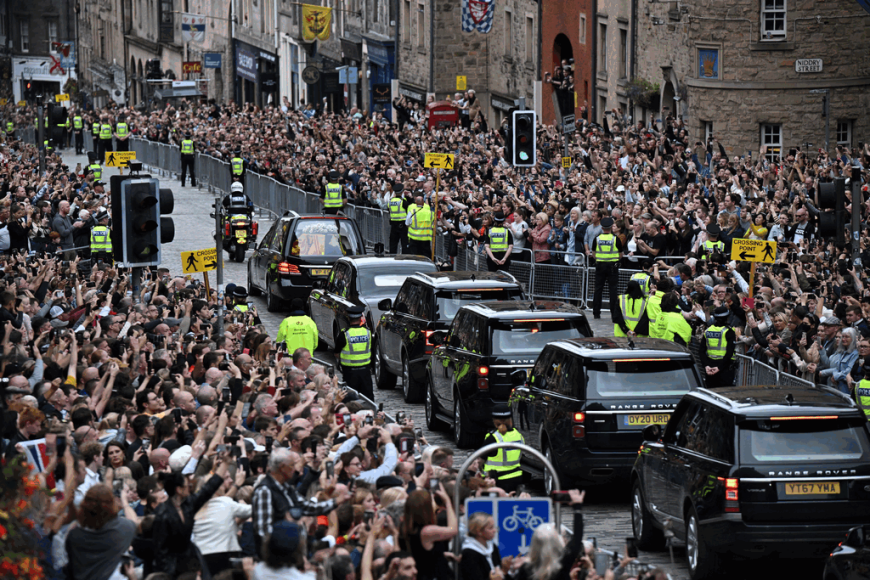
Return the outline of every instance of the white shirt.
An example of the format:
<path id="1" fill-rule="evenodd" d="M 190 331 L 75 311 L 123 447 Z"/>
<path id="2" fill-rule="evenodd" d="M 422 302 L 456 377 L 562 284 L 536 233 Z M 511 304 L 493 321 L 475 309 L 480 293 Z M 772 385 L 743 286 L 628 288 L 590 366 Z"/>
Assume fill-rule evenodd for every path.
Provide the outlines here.
<path id="1" fill-rule="evenodd" d="M 74 499 L 74 504 L 77 508 L 81 504 L 88 490 L 92 487 L 100 483 L 100 478 L 99 473 L 93 471 L 89 468 L 86 468 L 86 474 L 84 482 L 76 488 Z"/>
<path id="2" fill-rule="evenodd" d="M 252 505 L 239 503 L 228 497 L 213 497 L 194 517 L 194 526 L 192 539 L 203 554 L 209 554 L 229 552 L 237 552 L 241 550 L 238 540 L 236 518 L 248 519 L 252 512 Z"/>

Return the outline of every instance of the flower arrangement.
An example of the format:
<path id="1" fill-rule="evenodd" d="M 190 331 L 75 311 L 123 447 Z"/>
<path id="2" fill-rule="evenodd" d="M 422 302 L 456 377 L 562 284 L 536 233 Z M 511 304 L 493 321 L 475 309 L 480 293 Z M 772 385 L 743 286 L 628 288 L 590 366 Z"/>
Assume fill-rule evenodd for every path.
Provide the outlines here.
<path id="1" fill-rule="evenodd" d="M 31 499 L 41 488 L 40 478 L 32 472 L 32 466 L 21 456 L 9 460 L 3 459 L 0 463 L 2 474 L 0 481 L 0 580 L 41 580 L 45 578 L 44 567 L 44 557 L 37 545 L 38 538 L 35 529 L 35 522 L 28 517 L 31 505 Z"/>

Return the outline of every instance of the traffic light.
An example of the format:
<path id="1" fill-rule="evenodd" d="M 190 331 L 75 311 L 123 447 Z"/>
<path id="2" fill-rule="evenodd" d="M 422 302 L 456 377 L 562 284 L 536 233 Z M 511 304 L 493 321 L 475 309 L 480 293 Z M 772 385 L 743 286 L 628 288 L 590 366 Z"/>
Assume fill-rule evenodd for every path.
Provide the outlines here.
<path id="1" fill-rule="evenodd" d="M 514 111 L 512 116 L 511 127 L 512 151 L 512 165 L 522 167 L 533 167 L 536 163 L 536 115 L 534 111 Z"/>
<path id="2" fill-rule="evenodd" d="M 836 237 L 835 245 L 842 247 L 846 244 L 845 233 L 846 222 L 845 205 L 845 178 L 836 178 L 833 182 L 821 183 L 816 193 L 816 206 L 820 209 L 818 233 L 820 238 L 827 238 Z"/>
<path id="3" fill-rule="evenodd" d="M 168 243 L 174 239 L 174 223 L 172 219 L 160 215 L 173 213 L 174 199 L 172 190 L 159 188 L 159 180 L 147 176 L 113 176 L 111 180 L 113 219 L 113 233 L 112 237 L 114 260 L 127 267 L 157 266 L 161 261 L 161 244 Z"/>

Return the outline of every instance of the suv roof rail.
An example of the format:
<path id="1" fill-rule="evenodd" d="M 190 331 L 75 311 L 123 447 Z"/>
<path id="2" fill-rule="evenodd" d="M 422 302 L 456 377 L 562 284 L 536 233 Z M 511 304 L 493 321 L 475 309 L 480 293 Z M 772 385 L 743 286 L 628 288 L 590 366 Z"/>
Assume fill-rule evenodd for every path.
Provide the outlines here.
<path id="1" fill-rule="evenodd" d="M 717 400 L 726 403 L 730 407 L 734 407 L 736 403 L 732 400 L 709 389 L 704 387 L 700 387 L 696 389 L 695 388 L 695 392 L 699 392 L 704 394 Z"/>
<path id="2" fill-rule="evenodd" d="M 820 390 L 838 395 L 841 398 L 850 402 L 850 403 L 857 404 L 853 398 L 837 389 L 828 385 L 824 385 L 814 384 L 813 388 Z"/>

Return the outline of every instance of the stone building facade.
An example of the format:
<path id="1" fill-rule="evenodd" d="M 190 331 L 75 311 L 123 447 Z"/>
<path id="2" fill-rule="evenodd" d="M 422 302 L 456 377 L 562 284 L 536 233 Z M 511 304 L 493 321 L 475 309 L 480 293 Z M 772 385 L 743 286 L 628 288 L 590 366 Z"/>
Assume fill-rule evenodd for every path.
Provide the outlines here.
<path id="1" fill-rule="evenodd" d="M 542 12 L 541 43 L 541 81 L 545 80 L 545 73 L 552 73 L 555 67 L 564 59 L 574 58 L 574 68 L 575 90 L 577 94 L 575 114 L 580 116 L 580 109 L 584 103 L 590 101 L 594 87 L 591 81 L 592 77 L 593 33 L 594 16 L 592 12 L 592 3 L 588 0 L 551 0 L 546 3 L 546 7 Z M 554 123 L 556 119 L 552 85 L 544 82 L 541 97 L 542 120 L 546 123 Z"/>
<path id="2" fill-rule="evenodd" d="M 402 94 L 418 102 L 428 94 L 433 94 L 437 101 L 457 93 L 457 77 L 465 76 L 467 89 L 474 89 L 490 127 L 498 127 L 517 97 L 525 97 L 527 109 L 536 105 L 535 92 L 539 75 L 540 4 L 531 0 L 506 0 L 495 3 L 492 27 L 489 33 L 463 32 L 461 22 L 461 3 L 454 0 L 400 0 L 398 47 L 399 88 Z"/>
<path id="3" fill-rule="evenodd" d="M 638 20 L 637 77 L 659 86 L 660 110 L 646 113 L 651 119 L 673 114 L 682 115 L 694 142 L 714 134 L 731 155 L 759 154 L 763 147 L 770 159 L 795 147 L 815 149 L 825 146 L 824 94 L 817 92 L 827 90 L 830 98 L 829 131 L 830 150 L 839 144 L 855 147 L 870 135 L 870 61 L 864 48 L 870 40 L 870 16 L 855 0 L 738 0 L 725 4 L 702 0 L 689 6 L 674 2 L 644 3 Z"/>
<path id="4" fill-rule="evenodd" d="M 598 0 L 596 9 L 594 63 L 596 91 L 594 97 L 594 118 L 599 122 L 603 121 L 604 112 L 619 108 L 624 112 L 628 111 L 630 100 L 626 91 L 631 73 L 630 60 L 632 55 L 631 30 L 632 9 L 637 3 L 623 0 Z"/>

